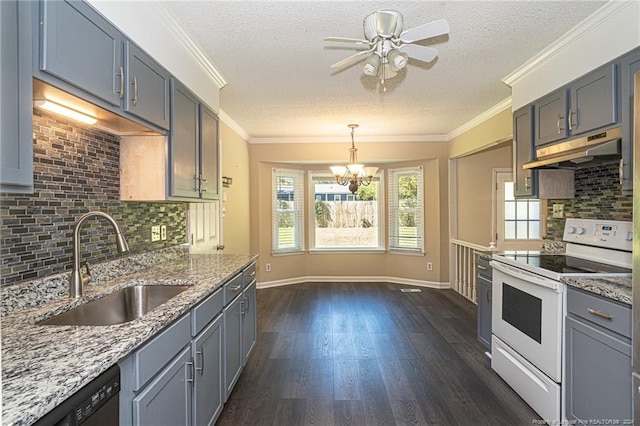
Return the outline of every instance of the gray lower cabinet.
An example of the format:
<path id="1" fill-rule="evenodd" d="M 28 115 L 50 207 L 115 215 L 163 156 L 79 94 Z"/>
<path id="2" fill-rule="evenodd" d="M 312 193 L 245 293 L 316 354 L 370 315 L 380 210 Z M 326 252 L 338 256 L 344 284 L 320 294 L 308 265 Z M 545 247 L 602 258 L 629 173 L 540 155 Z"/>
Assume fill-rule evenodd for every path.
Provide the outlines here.
<path id="1" fill-rule="evenodd" d="M 568 314 L 565 325 L 565 366 L 566 370 L 565 389 L 565 412 L 568 420 L 587 424 L 591 421 L 599 421 L 606 419 L 614 424 L 627 424 L 632 418 L 631 350 L 630 329 L 630 309 L 600 297 L 569 289 L 567 293 Z"/>
<path id="2" fill-rule="evenodd" d="M 21 193 L 33 193 L 33 187 L 32 86 L 31 71 L 32 67 L 31 24 L 31 1 L 0 1 L 0 25 L 2 29 L 2 36 L 0 40 L 0 49 L 2 61 L 0 63 L 1 82 L 0 117 L 0 192 Z"/>
<path id="3" fill-rule="evenodd" d="M 225 402 L 228 398 L 240 375 L 244 364 L 242 332 L 243 326 L 242 317 L 243 297 L 241 293 L 229 304 L 225 307 L 224 312 L 225 356 Z"/>
<path id="4" fill-rule="evenodd" d="M 477 260 L 477 289 L 478 294 L 477 301 L 478 305 L 477 316 L 477 337 L 479 342 L 489 351 L 491 351 L 492 317 L 492 269 L 489 263 L 490 260 L 480 255 Z"/>
<path id="5" fill-rule="evenodd" d="M 255 345 L 256 341 L 257 332 L 256 311 L 255 307 L 256 303 L 256 282 L 254 279 L 245 289 L 243 292 L 243 298 L 244 302 L 242 314 L 243 326 L 242 334 L 243 344 L 243 365 L 246 365 L 249 357 Z"/>
<path id="6" fill-rule="evenodd" d="M 192 373 L 190 348 L 186 347 L 169 363 L 147 387 L 132 400 L 133 412 L 133 425 L 190 425 L 192 417 L 191 402 L 193 392 L 189 377 Z"/>
<path id="7" fill-rule="evenodd" d="M 623 125 L 622 134 L 622 192 L 629 195 L 633 189 L 633 153 L 634 143 L 633 136 L 634 114 L 634 105 L 633 101 L 634 91 L 634 75 L 640 71 L 640 48 L 636 48 L 624 56 L 621 61 L 621 76 L 622 82 L 621 86 L 622 100 L 621 112 Z"/>
<path id="8" fill-rule="evenodd" d="M 193 403 L 193 425 L 213 425 L 221 413 L 224 404 L 222 375 L 223 361 L 223 315 L 218 315 L 192 342 L 192 353 L 194 360 L 195 369 Z"/>

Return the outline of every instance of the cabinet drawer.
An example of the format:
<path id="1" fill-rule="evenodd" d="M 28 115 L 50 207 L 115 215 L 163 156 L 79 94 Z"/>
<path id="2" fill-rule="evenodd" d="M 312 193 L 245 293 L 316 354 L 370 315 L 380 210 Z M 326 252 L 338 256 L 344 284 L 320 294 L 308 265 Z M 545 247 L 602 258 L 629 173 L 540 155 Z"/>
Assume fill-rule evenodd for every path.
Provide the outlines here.
<path id="1" fill-rule="evenodd" d="M 246 287 L 252 282 L 256 279 L 256 263 L 254 262 L 246 268 L 243 272 L 244 279 L 243 282 L 244 287 Z"/>
<path id="2" fill-rule="evenodd" d="M 225 304 L 229 303 L 237 296 L 242 293 L 243 287 L 243 274 L 239 274 L 224 285 L 225 300 Z"/>
<path id="3" fill-rule="evenodd" d="M 190 315 L 187 314 L 170 326 L 133 354 L 134 374 L 134 391 L 138 391 L 166 364 L 184 347 L 187 345 L 190 339 Z"/>
<path id="4" fill-rule="evenodd" d="M 477 259 L 477 273 L 478 277 L 483 277 L 486 279 L 491 280 L 492 276 L 492 269 L 489 263 L 491 259 L 488 259 L 484 258 L 480 256 Z"/>
<path id="5" fill-rule="evenodd" d="M 567 312 L 585 319 L 589 321 L 628 338 L 631 338 L 631 308 L 614 302 L 598 296 L 589 294 L 569 287 L 567 294 Z"/>
<path id="6" fill-rule="evenodd" d="M 203 328 L 221 312 L 224 306 L 223 289 L 218 289 L 215 293 L 210 296 L 204 301 L 194 308 L 192 312 L 192 336 L 196 336 Z"/>

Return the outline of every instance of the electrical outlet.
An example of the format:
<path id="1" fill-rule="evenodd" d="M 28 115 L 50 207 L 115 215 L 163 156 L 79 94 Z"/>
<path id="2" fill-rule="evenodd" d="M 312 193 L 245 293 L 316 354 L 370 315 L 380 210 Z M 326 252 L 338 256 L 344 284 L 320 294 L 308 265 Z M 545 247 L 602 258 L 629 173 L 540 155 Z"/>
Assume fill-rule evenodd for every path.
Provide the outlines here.
<path id="1" fill-rule="evenodd" d="M 555 218 L 563 218 L 564 216 L 564 204 L 553 204 L 552 209 L 552 217 Z"/>
<path id="2" fill-rule="evenodd" d="M 160 230 L 160 239 L 163 241 L 167 240 L 167 230 L 166 225 L 161 225 Z"/>
<path id="3" fill-rule="evenodd" d="M 432 262 L 427 262 L 427 269 L 428 271 L 432 271 L 433 270 L 433 266 Z"/>
<path id="4" fill-rule="evenodd" d="M 271 272 L 271 264 L 269 263 L 268 262 L 265 266 L 265 271 L 267 272 Z"/>
<path id="5" fill-rule="evenodd" d="M 152 242 L 159 241 L 161 238 L 160 226 L 158 225 L 156 225 L 151 227 L 151 240 Z"/>

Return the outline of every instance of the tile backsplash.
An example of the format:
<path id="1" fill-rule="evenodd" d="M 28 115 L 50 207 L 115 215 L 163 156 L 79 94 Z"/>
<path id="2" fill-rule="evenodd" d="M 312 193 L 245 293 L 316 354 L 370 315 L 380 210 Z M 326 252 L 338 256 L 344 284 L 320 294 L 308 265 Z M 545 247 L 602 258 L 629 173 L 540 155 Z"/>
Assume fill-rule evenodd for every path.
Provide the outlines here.
<path id="1" fill-rule="evenodd" d="M 34 146 L 34 193 L 25 195 L 0 194 L 1 286 L 58 273 L 70 269 L 73 255 L 73 227 L 79 216 L 89 211 L 98 210 L 111 214 L 119 225 L 127 241 L 132 254 L 146 252 L 185 243 L 186 231 L 186 205 L 182 203 L 157 203 L 123 202 L 119 200 L 119 137 L 102 131 L 59 118 L 34 108 L 33 116 Z M 102 219 L 92 219 L 84 223 L 81 234 L 81 250 L 83 258 L 91 263 L 98 263 L 118 257 L 111 227 Z M 150 230 L 152 225 L 167 225 L 167 241 L 150 242 Z"/>
<path id="2" fill-rule="evenodd" d="M 548 200 L 547 211 L 547 238 L 553 240 L 562 240 L 565 219 L 556 219 L 552 217 L 553 204 L 564 204 L 564 212 L 566 217 L 628 221 L 632 221 L 632 209 L 633 197 L 629 195 L 623 195 L 620 187 L 617 162 L 615 162 L 576 170 L 575 177 L 576 197 L 572 199 Z"/>

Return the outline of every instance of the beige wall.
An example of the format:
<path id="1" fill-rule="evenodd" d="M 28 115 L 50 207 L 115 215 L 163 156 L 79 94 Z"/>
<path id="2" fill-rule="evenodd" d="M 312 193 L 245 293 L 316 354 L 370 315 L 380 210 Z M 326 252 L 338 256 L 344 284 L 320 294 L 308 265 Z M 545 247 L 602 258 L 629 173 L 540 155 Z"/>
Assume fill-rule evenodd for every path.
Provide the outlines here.
<path id="1" fill-rule="evenodd" d="M 475 153 L 512 139 L 512 111 L 510 107 L 488 119 L 457 137 L 453 139 L 449 142 L 449 158 L 456 158 Z"/>
<path id="2" fill-rule="evenodd" d="M 495 240 L 492 235 L 492 198 L 494 189 L 492 184 L 494 168 L 511 168 L 512 162 L 512 142 L 507 142 L 477 153 L 457 159 L 456 173 L 457 187 L 457 210 L 451 213 L 457 217 L 457 239 L 487 247 L 491 241 Z"/>
<path id="3" fill-rule="evenodd" d="M 367 165 L 375 165 L 382 168 L 415 165 L 423 165 L 425 173 L 425 228 L 426 256 L 414 256 L 383 253 L 325 254 L 312 253 L 271 256 L 271 172 L 273 167 L 301 168 L 307 170 L 326 169 L 329 164 L 344 163 L 348 160 L 348 143 L 255 144 L 250 146 L 251 225 L 251 251 L 260 254 L 259 282 L 294 280 L 299 277 L 391 277 L 438 283 L 448 282 L 448 202 L 447 179 L 448 146 L 446 142 L 407 142 L 379 143 L 357 143 L 359 160 Z M 268 274 L 264 269 L 265 263 L 271 263 L 272 270 Z M 433 271 L 426 271 L 426 262 L 433 262 Z"/>
<path id="4" fill-rule="evenodd" d="M 227 125 L 221 121 L 220 126 L 220 138 L 222 149 L 222 176 L 232 177 L 233 182 L 230 188 L 222 188 L 222 193 L 226 195 L 226 200 L 221 203 L 226 210 L 226 214 L 222 221 L 223 237 L 225 248 L 225 253 L 238 254 L 245 254 L 250 253 L 250 219 L 249 214 L 250 210 L 249 197 L 250 190 L 249 181 L 249 152 L 248 143 Z"/>

